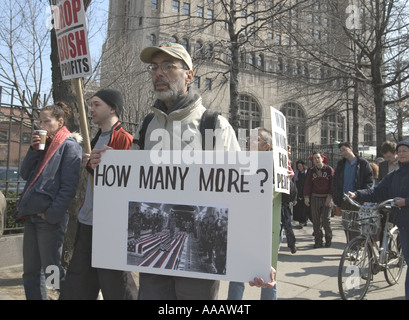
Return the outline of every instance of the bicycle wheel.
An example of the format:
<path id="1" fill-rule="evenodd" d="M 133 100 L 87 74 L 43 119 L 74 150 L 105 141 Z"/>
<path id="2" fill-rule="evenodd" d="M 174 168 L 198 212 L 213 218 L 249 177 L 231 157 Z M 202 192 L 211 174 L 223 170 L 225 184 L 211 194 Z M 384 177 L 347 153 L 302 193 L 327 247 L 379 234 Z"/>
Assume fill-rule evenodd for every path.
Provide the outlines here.
<path id="1" fill-rule="evenodd" d="M 391 285 L 396 284 L 399 279 L 401 275 L 404 262 L 404 258 L 402 254 L 402 251 L 400 243 L 399 235 L 399 231 L 397 227 L 394 227 L 391 231 L 390 235 L 388 235 L 389 240 L 388 249 L 386 255 L 386 265 L 384 273 L 386 281 Z"/>
<path id="2" fill-rule="evenodd" d="M 341 297 L 344 300 L 362 300 L 367 292 L 372 276 L 372 252 L 370 247 L 367 243 L 365 237 L 359 236 L 350 241 L 344 251 L 340 263 L 338 273 L 338 286 Z"/>

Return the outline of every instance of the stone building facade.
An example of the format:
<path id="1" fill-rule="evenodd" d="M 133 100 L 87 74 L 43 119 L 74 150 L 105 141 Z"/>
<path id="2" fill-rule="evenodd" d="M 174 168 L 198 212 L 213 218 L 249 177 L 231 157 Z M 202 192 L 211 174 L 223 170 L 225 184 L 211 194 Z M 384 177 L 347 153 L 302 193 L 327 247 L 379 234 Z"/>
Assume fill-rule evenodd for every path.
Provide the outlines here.
<path id="1" fill-rule="evenodd" d="M 270 105 L 286 114 L 288 140 L 293 146 L 302 143 L 328 144 L 352 139 L 352 99 L 351 82 L 322 60 L 312 58 L 314 52 L 325 49 L 328 54 L 345 58 L 349 53 L 344 49 L 347 39 L 342 37 L 340 18 L 329 14 L 328 1 L 264 1 L 236 0 L 235 20 L 231 17 L 232 11 L 222 5 L 230 5 L 231 1 L 197 0 L 119 0 L 110 2 L 108 35 L 102 63 L 101 86 L 117 86 L 124 93 L 128 109 L 124 116 L 139 123 L 153 100 L 152 89 L 146 67 L 139 59 L 139 53 L 144 47 L 168 41 L 182 43 L 193 57 L 195 76 L 194 89 L 200 91 L 206 107 L 219 110 L 225 117 L 230 118 L 230 89 L 232 41 L 229 25 L 239 35 L 237 40 L 240 44 L 240 58 L 238 79 L 240 128 L 250 129 L 260 126 L 271 128 Z M 359 114 L 359 142 L 363 145 L 375 145 L 375 123 L 368 95 L 361 95 Z"/>

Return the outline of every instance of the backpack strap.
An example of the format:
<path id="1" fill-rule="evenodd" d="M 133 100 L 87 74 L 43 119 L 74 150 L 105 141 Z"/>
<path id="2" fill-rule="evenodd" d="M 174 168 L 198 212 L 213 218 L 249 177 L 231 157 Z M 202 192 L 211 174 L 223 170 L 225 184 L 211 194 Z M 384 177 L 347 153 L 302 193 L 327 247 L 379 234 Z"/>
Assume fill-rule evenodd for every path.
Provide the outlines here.
<path id="1" fill-rule="evenodd" d="M 206 129 L 211 129 L 214 133 L 214 131 L 216 127 L 218 117 L 220 113 L 216 110 L 206 109 L 202 116 L 199 129 L 202 136 L 202 149 L 205 150 L 206 143 L 205 135 Z M 213 134 L 213 150 L 215 146 L 215 137 Z"/>
<path id="2" fill-rule="evenodd" d="M 141 128 L 139 132 L 139 139 L 134 139 L 133 143 L 135 143 L 139 145 L 140 150 L 144 150 L 145 137 L 147 129 L 147 128 L 149 124 L 153 118 L 154 117 L 154 113 L 149 113 L 143 120 Z"/>

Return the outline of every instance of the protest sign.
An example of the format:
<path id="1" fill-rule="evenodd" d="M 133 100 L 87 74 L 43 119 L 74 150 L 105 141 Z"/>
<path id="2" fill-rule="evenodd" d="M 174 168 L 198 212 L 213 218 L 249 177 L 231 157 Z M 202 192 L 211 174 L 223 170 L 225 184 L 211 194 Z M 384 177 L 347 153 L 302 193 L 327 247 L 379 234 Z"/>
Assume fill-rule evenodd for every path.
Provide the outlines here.
<path id="1" fill-rule="evenodd" d="M 188 157 L 192 155 L 193 163 L 180 156 L 181 151 L 173 151 L 172 161 L 160 163 L 151 161 L 151 151 L 131 151 L 109 150 L 103 153 L 102 162 L 95 170 L 92 266 L 96 267 L 150 273 L 208 279 L 241 281 L 247 282 L 257 276 L 268 279 L 271 265 L 272 195 L 272 152 L 255 152 L 258 159 L 250 164 L 258 167 L 254 170 L 241 162 L 249 152 L 215 152 L 203 151 L 187 152 Z M 216 161 L 222 157 L 229 161 Z M 185 161 L 173 161 L 177 159 Z"/>
<path id="2" fill-rule="evenodd" d="M 56 32 L 59 56 L 60 67 L 63 80 L 67 80 L 91 75 L 92 71 L 90 51 L 89 50 L 88 37 L 86 25 L 85 11 L 82 0 L 60 0 L 55 2 L 55 5 L 52 5 L 55 33 Z"/>
<path id="3" fill-rule="evenodd" d="M 82 0 L 53 0 L 50 7 L 53 13 L 53 24 L 56 34 L 61 74 L 63 80 L 71 80 L 77 94 L 78 112 L 79 110 L 81 132 L 84 139 L 84 153 L 90 153 L 91 151 L 87 120 L 82 87 L 80 78 L 91 75 L 92 73 L 91 62 L 91 58 L 88 41 L 88 35 L 86 25 L 85 9 Z"/>
<path id="4" fill-rule="evenodd" d="M 272 136 L 273 153 L 274 163 L 275 187 L 275 191 L 288 194 L 290 193 L 290 183 L 288 175 L 288 157 L 286 125 L 286 119 L 282 112 L 272 107 L 271 108 Z"/>

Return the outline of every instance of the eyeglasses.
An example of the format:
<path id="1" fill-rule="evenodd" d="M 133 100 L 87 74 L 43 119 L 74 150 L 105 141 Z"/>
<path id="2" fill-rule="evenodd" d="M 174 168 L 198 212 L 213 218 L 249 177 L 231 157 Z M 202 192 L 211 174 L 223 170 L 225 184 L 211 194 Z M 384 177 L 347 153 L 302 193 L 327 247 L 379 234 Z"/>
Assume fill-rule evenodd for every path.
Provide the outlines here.
<path id="1" fill-rule="evenodd" d="M 397 154 L 405 154 L 409 153 L 409 150 L 401 150 L 397 151 Z"/>
<path id="2" fill-rule="evenodd" d="M 176 69 L 187 69 L 185 68 L 176 66 L 175 62 L 164 62 L 160 64 L 152 64 L 147 67 L 147 70 L 153 74 L 157 72 L 159 68 L 161 69 L 164 74 L 167 74 Z"/>

